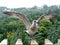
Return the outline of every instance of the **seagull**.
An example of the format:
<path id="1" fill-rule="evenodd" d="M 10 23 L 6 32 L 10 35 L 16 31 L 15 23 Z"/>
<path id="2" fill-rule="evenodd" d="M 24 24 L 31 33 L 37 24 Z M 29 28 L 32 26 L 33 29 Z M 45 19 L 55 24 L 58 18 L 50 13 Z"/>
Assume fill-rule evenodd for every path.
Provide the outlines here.
<path id="1" fill-rule="evenodd" d="M 56 14 L 55 13 L 47 15 L 43 15 L 38 18 L 37 20 L 33 20 L 32 25 L 30 22 L 28 18 L 24 15 L 20 13 L 16 12 L 8 11 L 4 11 L 3 13 L 10 16 L 14 16 L 21 20 L 22 20 L 26 27 L 26 33 L 31 36 L 35 35 L 36 33 L 37 31 L 38 33 L 38 27 L 41 21 L 41 20 L 46 19 L 52 20 L 52 19 L 56 18 Z"/>

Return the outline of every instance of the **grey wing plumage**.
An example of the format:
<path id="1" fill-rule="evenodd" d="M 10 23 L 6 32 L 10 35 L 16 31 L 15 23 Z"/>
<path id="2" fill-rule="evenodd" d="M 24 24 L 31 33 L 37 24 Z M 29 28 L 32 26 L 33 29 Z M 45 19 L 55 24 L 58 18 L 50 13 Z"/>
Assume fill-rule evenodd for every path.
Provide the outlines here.
<path id="1" fill-rule="evenodd" d="M 55 14 L 44 15 L 40 16 L 37 21 L 39 23 L 41 20 L 46 19 L 50 19 L 48 20 L 53 19 L 57 17 L 58 16 L 54 13 Z"/>
<path id="2" fill-rule="evenodd" d="M 9 15 L 10 16 L 15 16 L 22 20 L 24 23 L 27 29 L 29 29 L 30 25 L 31 25 L 30 22 L 27 17 L 19 13 L 15 12 L 10 12 L 6 11 L 2 13 Z"/>

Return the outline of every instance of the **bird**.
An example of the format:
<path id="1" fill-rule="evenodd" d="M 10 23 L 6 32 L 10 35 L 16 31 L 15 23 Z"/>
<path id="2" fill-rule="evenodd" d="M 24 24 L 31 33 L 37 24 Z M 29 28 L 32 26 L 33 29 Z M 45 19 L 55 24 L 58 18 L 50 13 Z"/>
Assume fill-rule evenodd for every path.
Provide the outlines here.
<path id="1" fill-rule="evenodd" d="M 36 33 L 37 31 L 38 33 L 38 27 L 41 21 L 41 20 L 46 19 L 52 20 L 52 19 L 56 18 L 57 15 L 55 13 L 51 14 L 44 15 L 40 16 L 37 20 L 33 20 L 32 25 L 30 22 L 28 18 L 24 15 L 20 13 L 16 12 L 8 11 L 4 11 L 3 13 L 10 16 L 14 16 L 21 20 L 22 20 L 26 27 L 26 33 L 31 36 L 35 35 Z"/>

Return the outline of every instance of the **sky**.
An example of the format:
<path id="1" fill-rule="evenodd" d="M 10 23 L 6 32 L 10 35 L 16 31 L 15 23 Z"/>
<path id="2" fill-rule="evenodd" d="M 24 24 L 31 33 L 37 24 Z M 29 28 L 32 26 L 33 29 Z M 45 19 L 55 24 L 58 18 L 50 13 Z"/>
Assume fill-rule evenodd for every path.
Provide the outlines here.
<path id="1" fill-rule="evenodd" d="M 49 6 L 54 5 L 60 5 L 60 0 L 0 0 L 0 7 L 3 6 L 9 8 L 17 8 L 26 7 L 27 8 L 35 6 L 42 7 L 40 6 L 47 5 Z"/>

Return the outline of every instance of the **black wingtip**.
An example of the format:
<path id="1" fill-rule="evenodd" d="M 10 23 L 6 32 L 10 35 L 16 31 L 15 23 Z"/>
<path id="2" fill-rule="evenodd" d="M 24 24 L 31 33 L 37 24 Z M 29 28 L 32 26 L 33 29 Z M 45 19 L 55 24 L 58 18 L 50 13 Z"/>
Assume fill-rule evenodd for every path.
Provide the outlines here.
<path id="1" fill-rule="evenodd" d="M 5 11 L 2 13 L 7 14 L 10 12 Z"/>
<path id="2" fill-rule="evenodd" d="M 10 12 L 4 11 L 6 12 L 2 12 L 5 13 L 3 14 L 10 15 Z"/>
<path id="3" fill-rule="evenodd" d="M 4 12 L 2 13 L 7 14 L 9 12 Z"/>

